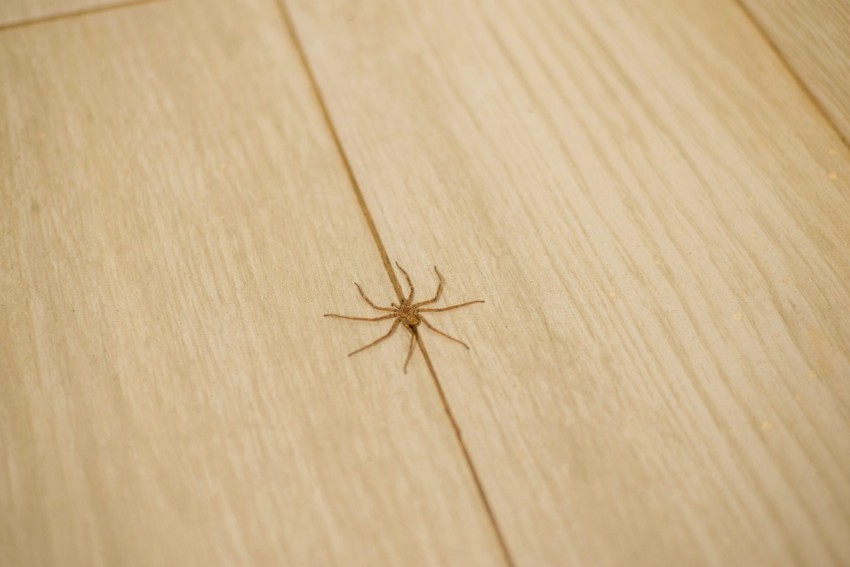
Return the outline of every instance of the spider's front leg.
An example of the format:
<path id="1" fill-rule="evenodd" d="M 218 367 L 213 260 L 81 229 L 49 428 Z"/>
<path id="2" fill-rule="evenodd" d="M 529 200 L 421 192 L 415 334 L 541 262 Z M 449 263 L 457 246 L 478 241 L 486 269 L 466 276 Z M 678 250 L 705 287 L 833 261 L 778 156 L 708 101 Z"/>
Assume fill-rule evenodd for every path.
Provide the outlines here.
<path id="1" fill-rule="evenodd" d="M 433 267 L 437 275 L 438 281 L 438 287 L 436 291 L 435 295 L 432 299 L 420 302 L 413 305 L 414 308 L 434 303 L 438 301 L 441 295 L 444 285 L 444 280 L 442 276 L 438 270 L 436 266 Z"/>
<path id="2" fill-rule="evenodd" d="M 395 317 L 395 313 L 393 313 L 388 315 L 371 318 L 359 317 L 342 315 L 338 314 L 324 314 L 325 317 L 331 317 L 350 320 L 365 321 L 379 321 L 384 320 Z"/>
<path id="3" fill-rule="evenodd" d="M 398 262 L 395 263 L 398 268 L 404 275 L 409 287 L 410 291 L 409 295 L 405 300 L 409 305 L 412 301 L 414 296 L 415 290 L 414 286 L 410 277 L 408 273 L 400 266 Z"/>
<path id="4" fill-rule="evenodd" d="M 356 286 L 362 298 L 372 307 L 377 310 L 381 311 L 394 312 L 395 310 L 390 308 L 382 307 L 377 305 L 366 296 L 359 284 L 355 282 L 355 286 Z"/>

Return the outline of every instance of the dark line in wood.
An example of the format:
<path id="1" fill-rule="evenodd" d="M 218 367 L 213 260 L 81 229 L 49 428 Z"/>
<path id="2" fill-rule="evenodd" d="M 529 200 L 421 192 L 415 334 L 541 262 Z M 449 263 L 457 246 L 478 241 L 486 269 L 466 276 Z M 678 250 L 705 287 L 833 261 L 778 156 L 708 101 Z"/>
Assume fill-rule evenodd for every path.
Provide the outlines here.
<path id="1" fill-rule="evenodd" d="M 328 107 L 319 86 L 287 6 L 285 0 L 276 0 L 285 28 L 291 37 L 300 60 L 310 81 L 311 87 L 318 101 L 325 121 L 333 139 L 334 144 L 342 160 L 348 178 L 358 203 L 380 255 L 386 271 L 400 301 L 404 299 L 403 291 L 388 256 L 351 165 L 329 113 Z M 486 513 L 494 532 L 499 546 L 509 567 L 514 567 L 515 563 L 511 555 L 490 503 L 462 436 L 461 432 L 421 336 L 416 332 L 416 339 L 446 415 L 452 427 L 456 439 Z"/>
<path id="2" fill-rule="evenodd" d="M 127 1 L 89 7 L 71 11 L 58 13 L 30 19 L 5 23 L 0 23 L 0 32 L 23 27 L 28 27 L 34 25 L 96 14 L 122 8 L 130 7 L 164 1 L 165 0 L 127 0 Z"/>
<path id="3" fill-rule="evenodd" d="M 509 567 L 514 567 L 516 564 L 510 552 L 494 512 L 467 447 L 463 439 L 462 434 L 436 372 L 421 335 L 417 333 L 417 341 L 438 394 L 445 412 L 452 426 L 456 439 L 473 478 L 474 483 L 487 515 L 492 525 L 499 545 Z"/>
<path id="4" fill-rule="evenodd" d="M 322 114 L 332 138 L 336 149 L 341 158 L 349 183 L 355 194 L 359 206 L 368 226 L 369 230 L 376 245 L 389 278 L 400 301 L 405 298 L 399 281 L 393 269 L 387 253 L 371 214 L 368 209 L 363 193 L 353 171 L 349 158 L 344 150 L 339 136 L 330 116 L 328 108 L 311 67 L 299 36 L 296 31 L 294 24 L 284 0 L 276 0 L 285 27 L 292 39 L 298 56 L 305 70 L 314 94 L 318 101 Z"/>
<path id="5" fill-rule="evenodd" d="M 802 91 L 824 118 L 829 125 L 837 134 L 846 147 L 850 148 L 850 142 L 836 123 L 828 109 L 823 105 L 818 97 L 809 87 L 802 77 L 798 74 L 793 66 L 768 31 L 762 24 L 755 14 L 748 9 L 743 0 L 735 0 L 735 2 L 746 17 L 765 41 L 769 47 L 774 53 Z"/>

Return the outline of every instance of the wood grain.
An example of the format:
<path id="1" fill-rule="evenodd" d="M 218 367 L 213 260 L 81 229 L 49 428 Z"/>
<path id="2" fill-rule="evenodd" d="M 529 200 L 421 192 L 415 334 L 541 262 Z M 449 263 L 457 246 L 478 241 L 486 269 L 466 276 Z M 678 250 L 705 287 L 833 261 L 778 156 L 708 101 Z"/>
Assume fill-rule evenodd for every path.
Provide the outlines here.
<path id="1" fill-rule="evenodd" d="M 843 0 L 741 0 L 746 9 L 750 12 L 793 70 L 812 93 L 841 134 L 845 142 L 850 141 L 850 2 Z"/>
<path id="2" fill-rule="evenodd" d="M 328 321 L 324 311 L 368 312 L 351 282 L 356 278 L 381 303 L 392 298 L 380 260 L 308 80 L 274 3 L 260 0 L 237 3 L 194 0 L 151 4 L 0 32 L 0 83 L 14 87 L 0 89 L 0 264 L 0 565 L 500 565 L 504 559 L 443 407 L 422 366 L 402 375 L 404 336 L 355 360 L 345 354 L 384 331 L 383 327 Z"/>
<path id="3" fill-rule="evenodd" d="M 90 14 L 106 9 L 128 6 L 158 0 L 5 0 L 0 5 L 0 29 L 45 21 L 63 17 Z"/>
<path id="4" fill-rule="evenodd" d="M 835 565 L 850 563 L 850 283 L 850 154 L 830 126 L 736 3 L 704 0 L 613 2 L 539 0 L 372 2 L 287 0 L 311 66 L 388 251 L 425 283 L 435 262 L 447 278 L 446 303 L 482 297 L 487 305 L 440 316 L 439 326 L 473 344 L 472 353 L 427 333 L 425 340 L 507 544 L 518 565 L 668 565 L 672 564 Z"/>

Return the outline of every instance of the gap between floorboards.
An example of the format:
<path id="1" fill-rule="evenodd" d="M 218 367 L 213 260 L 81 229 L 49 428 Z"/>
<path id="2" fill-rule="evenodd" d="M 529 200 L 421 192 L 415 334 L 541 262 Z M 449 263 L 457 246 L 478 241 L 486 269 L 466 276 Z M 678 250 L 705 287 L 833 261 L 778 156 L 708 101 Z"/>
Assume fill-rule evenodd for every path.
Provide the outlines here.
<path id="1" fill-rule="evenodd" d="M 403 300 L 404 296 L 399 280 L 393 269 L 385 247 L 367 205 L 359 184 L 356 179 L 351 164 L 342 144 L 299 36 L 285 0 L 275 0 L 279 10 L 284 27 L 294 45 L 308 78 L 338 153 L 343 163 L 348 179 L 379 253 L 386 272 L 399 300 Z M 487 516 L 490 522 L 507 565 L 513 567 L 515 564 L 482 483 L 462 436 L 460 429 L 446 397 L 440 381 L 420 334 L 416 334 L 416 338 L 422 354 L 447 418 L 452 428 L 463 457 L 469 470 Z"/>

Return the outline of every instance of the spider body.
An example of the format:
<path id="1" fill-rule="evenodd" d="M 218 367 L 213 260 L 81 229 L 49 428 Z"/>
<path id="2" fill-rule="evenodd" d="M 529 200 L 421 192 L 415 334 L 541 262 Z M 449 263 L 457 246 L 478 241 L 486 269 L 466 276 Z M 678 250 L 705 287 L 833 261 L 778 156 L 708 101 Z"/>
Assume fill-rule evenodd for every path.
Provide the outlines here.
<path id="1" fill-rule="evenodd" d="M 397 317 L 402 320 L 402 324 L 410 331 L 414 331 L 421 322 L 421 318 L 419 316 L 411 306 L 406 306 L 402 305 L 397 312 Z"/>
<path id="2" fill-rule="evenodd" d="M 413 304 L 415 289 L 410 277 L 404 269 L 396 263 L 397 268 L 404 274 L 410 290 L 409 295 L 402 300 L 400 304 L 392 303 L 390 307 L 381 307 L 373 303 L 363 292 L 359 284 L 355 284 L 362 298 L 373 308 L 379 311 L 389 312 L 389 314 L 371 318 L 350 316 L 335 314 L 328 314 L 324 316 L 351 320 L 366 321 L 380 321 L 394 319 L 391 327 L 387 333 L 376 340 L 350 353 L 351 356 L 378 344 L 393 335 L 399 326 L 402 326 L 410 332 L 410 342 L 404 366 L 405 373 L 415 348 L 419 325 L 423 324 L 436 333 L 469 349 L 467 344 L 435 328 L 421 313 L 446 311 L 477 303 L 485 303 L 481 300 L 476 300 L 441 308 L 425 307 L 438 301 L 442 292 L 444 281 L 442 276 L 435 266 L 434 269 L 438 279 L 437 291 L 432 299 Z"/>

